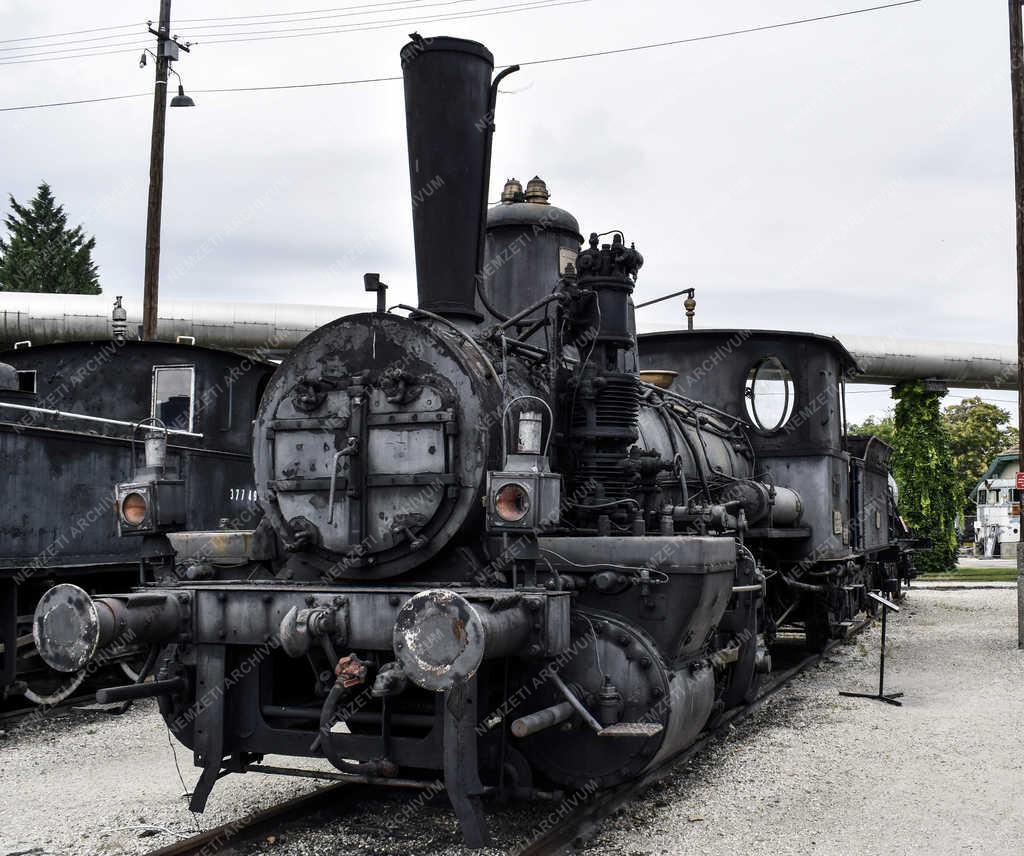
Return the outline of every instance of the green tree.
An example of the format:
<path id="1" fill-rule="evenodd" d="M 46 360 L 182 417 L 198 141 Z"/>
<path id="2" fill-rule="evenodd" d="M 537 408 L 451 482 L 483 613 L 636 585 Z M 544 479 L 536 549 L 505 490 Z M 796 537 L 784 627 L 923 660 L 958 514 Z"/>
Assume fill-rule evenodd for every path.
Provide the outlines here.
<path id="1" fill-rule="evenodd" d="M 27 205 L 20 204 L 11 196 L 11 212 L 4 221 L 9 234 L 6 241 L 0 238 L 0 290 L 9 291 L 92 294 L 101 294 L 97 267 L 91 258 L 96 238 L 86 238 L 80 225 L 69 229 L 63 206 L 57 205 L 48 184 L 40 184 L 35 198 Z"/>
<path id="2" fill-rule="evenodd" d="M 876 421 L 874 417 L 870 416 L 863 423 L 850 425 L 847 432 L 852 435 L 875 436 L 890 446 L 894 445 L 895 424 L 893 415 L 888 414 L 880 420 Z"/>
<path id="3" fill-rule="evenodd" d="M 992 459 L 1000 452 L 1009 447 L 1017 448 L 1018 440 L 1017 429 L 1009 426 L 1010 412 L 975 396 L 944 408 L 943 415 L 948 431 L 953 465 L 957 479 L 959 508 L 965 513 L 973 513 L 973 504 L 970 500 L 970 493 L 985 473 Z"/>
<path id="4" fill-rule="evenodd" d="M 899 508 L 901 514 L 913 532 L 930 540 L 932 546 L 915 557 L 915 564 L 921 572 L 947 571 L 954 566 L 956 559 L 955 521 L 961 506 L 959 485 L 952 458 L 949 431 L 940 411 L 941 393 L 925 391 L 923 382 L 914 381 L 901 384 L 893 390 L 893 396 L 898 401 L 894 413 L 893 472 L 900 490 Z"/>

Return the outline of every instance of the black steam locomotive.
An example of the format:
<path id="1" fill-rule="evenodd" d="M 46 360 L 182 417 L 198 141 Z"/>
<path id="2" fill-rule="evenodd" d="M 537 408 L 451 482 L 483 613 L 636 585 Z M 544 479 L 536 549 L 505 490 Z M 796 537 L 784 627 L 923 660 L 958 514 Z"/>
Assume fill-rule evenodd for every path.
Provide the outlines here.
<path id="1" fill-rule="evenodd" d="M 426 787 L 441 775 L 469 845 L 485 843 L 480 797 L 539 797 L 584 784 L 609 786 L 640 774 L 689 744 L 717 713 L 750 697 L 770 663 L 768 645 L 779 626 L 802 626 L 817 645 L 864 608 L 869 587 L 895 588 L 911 568 L 900 545 L 887 478 L 885 445 L 873 440 L 854 446 L 843 432 L 843 381 L 853 359 L 836 341 L 811 335 L 713 331 L 646 339 L 643 361 L 660 372 L 641 374 L 630 299 L 644 258 L 619 232 L 582 239 L 572 215 L 549 205 L 544 182 L 508 183 L 499 206 L 485 211 L 496 87 L 490 51 L 473 41 L 415 38 L 402 52 L 419 299 L 406 317 L 384 311 L 384 285 L 372 274 L 365 284 L 378 295 L 378 312 L 342 317 L 311 334 L 281 363 L 261 401 L 254 434 L 255 482 L 265 517 L 253 533 L 193 533 L 178 540 L 179 581 L 93 601 L 69 585 L 50 590 L 36 609 L 34 633 L 43 657 L 56 668 L 79 669 L 85 654 L 127 635 L 163 648 L 154 681 L 107 692 L 108 699 L 157 696 L 169 727 L 203 769 L 191 806 L 202 809 L 218 776 L 258 769 L 268 753 L 327 759 L 349 780 Z"/>
<path id="2" fill-rule="evenodd" d="M 45 591 L 59 581 L 73 582 L 93 592 L 120 591 L 173 570 L 173 551 L 163 533 L 178 528 L 216 528 L 222 518 L 252 528 L 258 512 L 252 478 L 250 432 L 257 401 L 274 367 L 264 360 L 183 344 L 130 341 L 119 335 L 106 341 L 70 342 L 0 351 L 0 480 L 5 509 L 0 525 L 0 699 L 17 696 L 38 704 L 55 703 L 70 695 L 101 662 L 76 671 L 73 677 L 52 672 L 39 658 L 32 640 L 32 611 Z M 140 487 L 136 494 L 162 490 L 155 514 L 147 515 L 135 498 L 120 518 L 114 512 L 113 483 L 146 480 L 146 449 L 155 445 L 162 447 L 158 485 Z M 125 645 L 124 656 L 110 658 L 131 673 L 138 646 Z M 119 537 L 130 530 L 137 538 Z"/>

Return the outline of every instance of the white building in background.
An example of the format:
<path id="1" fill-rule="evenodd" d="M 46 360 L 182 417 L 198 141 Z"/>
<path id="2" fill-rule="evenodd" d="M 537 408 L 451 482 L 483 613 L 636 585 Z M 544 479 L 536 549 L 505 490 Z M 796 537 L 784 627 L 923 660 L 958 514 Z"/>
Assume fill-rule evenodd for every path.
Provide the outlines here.
<path id="1" fill-rule="evenodd" d="M 1016 488 L 1015 481 L 1018 468 L 1018 455 L 1016 451 L 1007 451 L 996 456 L 990 464 L 987 472 L 972 493 L 977 509 L 977 516 L 974 523 L 975 537 L 975 555 L 987 557 L 1015 558 L 1020 535 L 1020 492 Z"/>

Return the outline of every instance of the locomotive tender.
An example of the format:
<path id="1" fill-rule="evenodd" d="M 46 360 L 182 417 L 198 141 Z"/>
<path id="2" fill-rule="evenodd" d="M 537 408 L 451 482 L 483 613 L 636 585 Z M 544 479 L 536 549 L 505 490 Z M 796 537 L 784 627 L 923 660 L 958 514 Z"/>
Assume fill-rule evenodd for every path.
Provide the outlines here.
<path id="1" fill-rule="evenodd" d="M 378 295 L 378 312 L 341 317 L 306 337 L 282 363 L 262 397 L 254 433 L 255 480 L 264 518 L 254 532 L 172 534 L 185 579 L 93 600 L 68 585 L 48 591 L 36 610 L 34 634 L 46 661 L 67 670 L 126 633 L 163 649 L 154 681 L 112 693 L 119 698 L 157 696 L 166 722 L 203 770 L 191 806 L 201 811 L 218 776 L 258 769 L 268 753 L 328 759 L 348 780 L 426 787 L 441 776 L 469 845 L 486 843 L 480 797 L 550 797 L 561 789 L 604 787 L 634 777 L 687 746 L 716 714 L 749 698 L 771 663 L 767 647 L 779 625 L 805 622 L 811 638 L 827 636 L 864 606 L 867 587 L 894 586 L 906 561 L 890 535 L 891 506 L 882 444 L 846 449 L 841 416 L 842 376 L 853 360 L 834 340 L 796 334 L 688 333 L 651 352 L 681 369 L 674 390 L 641 380 L 630 298 L 644 259 L 620 232 L 590 235 L 585 249 L 574 217 L 549 205 L 543 182 L 509 183 L 498 207 L 486 209 L 496 83 L 490 51 L 473 41 L 417 37 L 402 51 L 419 301 L 407 317 L 384 311 L 384 286 L 371 274 L 365 284 Z M 417 200 L 418 189 L 433 181 L 434 193 Z"/>
<path id="2" fill-rule="evenodd" d="M 31 637 L 32 613 L 41 596 L 58 581 L 73 582 L 95 592 L 119 591 L 173 570 L 173 552 L 161 533 L 170 528 L 216 528 L 222 518 L 253 527 L 258 513 L 251 469 L 251 423 L 261 391 L 273 368 L 267 361 L 191 345 L 128 340 L 119 329 L 113 339 L 22 347 L 0 353 L 0 467 L 4 512 L 0 525 L 0 699 L 20 696 L 34 703 L 54 703 L 71 694 L 87 675 L 79 669 L 73 678 L 53 672 L 40 661 Z M 150 433 L 156 433 L 164 451 L 158 483 L 138 486 L 127 512 L 140 518 L 131 523 L 114 515 L 113 483 L 144 479 L 144 449 Z M 136 498 L 150 499 L 154 514 L 145 515 Z M 135 426 L 148 419 L 156 430 Z M 134 538 L 119 537 L 130 529 Z"/>

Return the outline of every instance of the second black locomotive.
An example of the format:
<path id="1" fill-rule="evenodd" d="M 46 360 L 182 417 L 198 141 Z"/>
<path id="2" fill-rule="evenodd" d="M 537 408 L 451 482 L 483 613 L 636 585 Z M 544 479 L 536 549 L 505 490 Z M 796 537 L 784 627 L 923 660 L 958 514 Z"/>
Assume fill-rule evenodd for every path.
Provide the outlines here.
<path id="1" fill-rule="evenodd" d="M 257 402 L 274 367 L 264 359 L 186 344 L 136 341 L 117 334 L 108 340 L 25 346 L 0 353 L 0 479 L 4 511 L 0 526 L 0 698 L 21 697 L 36 703 L 54 703 L 71 694 L 87 676 L 83 666 L 72 677 L 56 674 L 40 661 L 31 636 L 31 614 L 42 593 L 59 581 L 73 582 L 92 593 L 118 591 L 173 571 L 173 553 L 165 533 L 188 528 L 217 529 L 222 520 L 234 528 L 254 527 L 259 517 L 251 471 L 250 430 Z M 116 496 L 114 483 L 136 486 Z M 160 456 L 147 471 L 147 450 Z M 125 646 L 128 654 L 140 646 Z"/>

